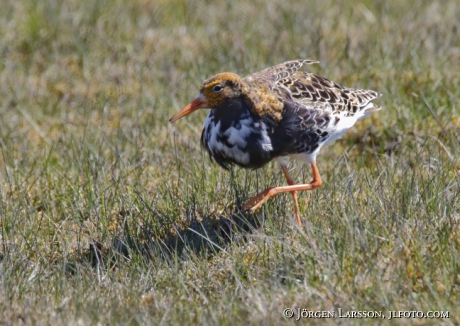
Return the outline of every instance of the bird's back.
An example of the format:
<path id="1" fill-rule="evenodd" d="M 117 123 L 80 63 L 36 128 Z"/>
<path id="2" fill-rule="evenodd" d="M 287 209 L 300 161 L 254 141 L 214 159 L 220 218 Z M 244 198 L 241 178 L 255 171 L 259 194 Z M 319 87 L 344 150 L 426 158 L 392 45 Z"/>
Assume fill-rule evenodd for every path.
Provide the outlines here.
<path id="1" fill-rule="evenodd" d="M 359 120 L 371 113 L 380 110 L 380 107 L 372 103 L 374 99 L 380 96 L 376 91 L 370 90 L 346 88 L 324 77 L 311 73 L 297 70 L 305 63 L 310 64 L 317 62 L 309 60 L 298 60 L 287 62 L 264 70 L 248 76 L 244 80 L 252 87 L 261 88 L 259 84 L 265 84 L 265 90 L 269 89 L 279 101 L 283 103 L 283 108 L 280 121 L 274 121 L 270 127 L 270 136 L 273 146 L 272 157 L 303 153 L 316 155 L 320 148 L 338 139 Z"/>
<path id="2" fill-rule="evenodd" d="M 347 112 L 347 116 L 357 114 L 360 110 L 364 110 L 369 113 L 377 111 L 381 108 L 375 104 L 369 105 L 371 101 L 380 96 L 377 92 L 370 90 L 347 88 L 340 85 L 324 77 L 308 72 L 298 70 L 304 63 L 309 64 L 318 63 L 318 61 L 306 60 L 293 60 L 277 65 L 255 73 L 244 78 L 245 82 L 252 87 L 261 88 L 261 85 L 266 84 L 265 88 L 276 94 L 280 101 L 293 101 L 307 107 L 319 110 L 329 114 L 335 114 L 343 111 Z"/>

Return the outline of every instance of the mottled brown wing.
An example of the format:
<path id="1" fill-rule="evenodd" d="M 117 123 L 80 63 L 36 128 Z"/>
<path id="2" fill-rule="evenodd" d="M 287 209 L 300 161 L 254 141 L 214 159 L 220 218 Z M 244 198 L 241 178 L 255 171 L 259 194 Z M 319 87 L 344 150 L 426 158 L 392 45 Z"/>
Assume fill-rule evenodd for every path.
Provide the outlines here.
<path id="1" fill-rule="evenodd" d="M 336 83 L 321 76 L 306 72 L 295 72 L 289 76 L 280 80 L 278 90 L 282 93 L 289 96 L 295 101 L 309 107 L 313 107 L 324 110 L 329 109 L 334 113 L 345 111 L 354 114 L 374 99 L 380 96 L 377 92 L 370 90 L 366 90 L 346 88 L 337 84 Z M 379 110 L 378 106 L 374 105 L 371 110 Z"/>
<path id="2" fill-rule="evenodd" d="M 305 64 L 311 64 L 318 63 L 318 61 L 310 60 L 297 60 L 289 61 L 270 67 L 258 72 L 251 74 L 243 79 L 250 84 L 253 84 L 254 82 L 268 84 L 272 90 L 281 79 L 287 78 L 293 74 Z"/>

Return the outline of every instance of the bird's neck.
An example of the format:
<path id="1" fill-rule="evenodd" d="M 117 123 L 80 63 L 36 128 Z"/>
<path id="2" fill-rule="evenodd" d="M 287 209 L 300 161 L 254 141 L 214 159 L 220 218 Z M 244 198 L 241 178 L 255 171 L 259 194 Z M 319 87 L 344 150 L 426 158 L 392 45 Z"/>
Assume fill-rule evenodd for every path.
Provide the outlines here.
<path id="1" fill-rule="evenodd" d="M 245 90 L 242 93 L 244 101 L 254 115 L 261 117 L 268 116 L 275 121 L 278 122 L 281 120 L 282 112 L 283 114 L 284 104 L 277 95 L 272 91 L 268 85 L 264 83 L 255 82 L 254 81 L 255 85 L 251 85 Z M 250 86 L 257 86 L 253 89 L 252 91 Z"/>
<path id="2" fill-rule="evenodd" d="M 215 121 L 221 121 L 222 124 L 226 124 L 228 122 L 240 120 L 242 116 L 244 116 L 251 113 L 251 108 L 247 104 L 242 97 L 236 97 L 234 98 L 228 99 L 220 105 L 213 109 L 214 117 Z"/>

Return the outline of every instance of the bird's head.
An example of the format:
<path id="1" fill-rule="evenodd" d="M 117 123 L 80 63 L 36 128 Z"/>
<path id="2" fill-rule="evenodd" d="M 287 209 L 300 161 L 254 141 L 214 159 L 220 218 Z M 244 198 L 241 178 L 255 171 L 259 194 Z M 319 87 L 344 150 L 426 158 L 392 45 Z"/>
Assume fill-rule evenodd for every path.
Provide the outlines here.
<path id="1" fill-rule="evenodd" d="M 227 101 L 231 100 L 240 96 L 246 85 L 242 78 L 235 74 L 231 73 L 221 73 L 204 81 L 200 89 L 200 92 L 197 98 L 186 106 L 169 120 L 172 123 L 185 116 L 201 108 L 214 108 L 218 107 Z"/>

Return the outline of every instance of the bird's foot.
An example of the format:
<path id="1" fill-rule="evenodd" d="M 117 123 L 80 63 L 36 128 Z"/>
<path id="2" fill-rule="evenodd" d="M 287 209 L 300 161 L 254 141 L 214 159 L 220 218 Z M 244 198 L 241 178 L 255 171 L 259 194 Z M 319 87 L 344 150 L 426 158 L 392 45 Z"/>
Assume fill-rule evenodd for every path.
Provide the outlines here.
<path id="1" fill-rule="evenodd" d="M 265 190 L 254 197 L 243 205 L 242 208 L 243 210 L 247 210 L 251 213 L 258 209 L 267 201 L 278 194 L 286 191 L 285 187 L 270 187 Z M 296 191 L 291 191 L 293 196 L 295 205 L 294 208 L 294 213 L 297 224 L 301 227 L 302 225 L 298 205 L 297 195 Z"/>
<path id="2" fill-rule="evenodd" d="M 266 201 L 275 196 L 278 192 L 276 191 L 276 187 L 270 187 L 265 190 L 254 197 L 243 205 L 242 208 L 244 210 L 248 210 L 251 212 L 253 212 L 262 206 Z M 256 203 L 255 205 L 253 204 Z"/>

